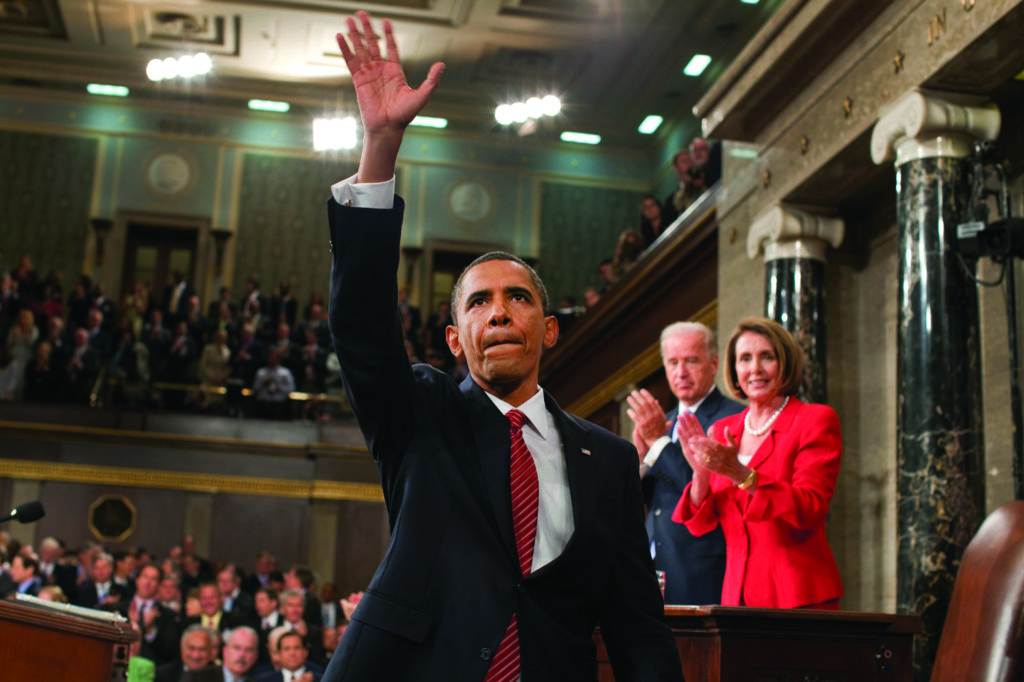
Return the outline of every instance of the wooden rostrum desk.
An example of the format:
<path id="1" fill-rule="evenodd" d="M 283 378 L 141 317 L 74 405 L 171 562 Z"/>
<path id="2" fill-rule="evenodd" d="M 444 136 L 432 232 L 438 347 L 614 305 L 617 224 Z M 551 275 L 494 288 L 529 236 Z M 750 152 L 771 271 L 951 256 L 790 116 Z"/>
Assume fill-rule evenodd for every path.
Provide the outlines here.
<path id="1" fill-rule="evenodd" d="M 127 622 L 106 622 L 84 616 L 11 600 L 0 600 L 0 679 L 15 681 L 25 680 L 52 682 L 111 682 L 124 680 L 129 656 L 128 647 L 137 637 Z"/>
<path id="2" fill-rule="evenodd" d="M 900 682 L 912 680 L 912 637 L 921 630 L 919 617 L 889 614 L 791 609 L 766 609 L 712 606 L 665 606 L 665 616 L 672 630 L 687 682 Z M 603 644 L 597 634 L 599 682 L 612 682 L 614 678 Z"/>

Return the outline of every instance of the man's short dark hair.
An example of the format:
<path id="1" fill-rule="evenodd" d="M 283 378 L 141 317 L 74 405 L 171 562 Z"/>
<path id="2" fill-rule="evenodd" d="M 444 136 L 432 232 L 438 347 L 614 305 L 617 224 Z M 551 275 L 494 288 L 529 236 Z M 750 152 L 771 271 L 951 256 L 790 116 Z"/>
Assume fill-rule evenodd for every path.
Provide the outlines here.
<path id="1" fill-rule="evenodd" d="M 300 644 L 303 649 L 307 648 L 303 637 L 297 631 L 287 631 L 280 635 L 277 642 L 276 650 L 280 652 L 283 646 L 283 643 L 286 638 L 293 637 L 297 638 Z"/>
<path id="2" fill-rule="evenodd" d="M 470 263 L 460 274 L 452 290 L 451 299 L 451 313 L 453 321 L 457 322 L 459 304 L 462 294 L 462 286 L 464 278 L 468 272 L 476 266 L 485 262 L 501 260 L 514 262 L 526 269 L 533 285 L 540 297 L 543 310 L 546 314 L 549 307 L 549 300 L 546 288 L 542 280 L 535 270 L 525 261 L 519 257 L 503 251 L 491 251 L 480 256 Z"/>
<path id="3" fill-rule="evenodd" d="M 279 596 L 277 592 L 273 588 L 267 587 L 262 587 L 256 590 L 255 594 L 264 593 L 269 600 L 276 603 L 279 603 Z"/>
<path id="4" fill-rule="evenodd" d="M 149 569 L 153 569 L 157 571 L 158 583 L 163 580 L 164 576 L 162 568 L 158 565 L 154 563 L 145 563 L 138 568 L 136 572 L 136 578 L 141 575 L 144 570 Z"/>
<path id="5" fill-rule="evenodd" d="M 34 575 L 38 574 L 38 562 L 33 557 L 22 554 L 18 554 L 13 557 L 12 562 L 14 558 L 20 559 L 23 569 L 27 570 L 31 569 Z"/>
<path id="6" fill-rule="evenodd" d="M 296 565 L 292 568 L 295 574 L 303 588 L 307 590 L 313 585 L 315 578 L 311 569 L 302 565 Z"/>

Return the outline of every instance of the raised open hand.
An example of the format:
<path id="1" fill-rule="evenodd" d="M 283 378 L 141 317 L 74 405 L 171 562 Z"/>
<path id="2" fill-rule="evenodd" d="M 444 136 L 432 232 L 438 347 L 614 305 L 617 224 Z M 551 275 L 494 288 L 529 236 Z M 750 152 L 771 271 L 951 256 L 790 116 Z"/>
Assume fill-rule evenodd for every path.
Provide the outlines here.
<path id="1" fill-rule="evenodd" d="M 380 36 L 374 32 L 369 15 L 364 11 L 358 11 L 355 18 L 347 18 L 348 42 L 340 32 L 336 38 L 353 80 L 364 130 L 368 134 L 385 133 L 400 133 L 425 105 L 439 81 L 445 65 L 439 62 L 433 64 L 425 81 L 416 90 L 409 86 L 400 62 L 391 22 L 387 20 L 382 21 L 387 56 L 382 56 L 378 42 Z"/>
<path id="2" fill-rule="evenodd" d="M 627 412 L 629 416 L 633 421 L 638 432 L 647 446 L 665 433 L 671 422 L 667 420 L 664 411 L 659 403 L 647 389 L 634 390 L 626 397 L 629 405 Z M 634 443 L 640 451 L 640 446 L 634 436 Z M 641 455 L 645 453 L 647 448 L 645 448 Z"/>
<path id="3" fill-rule="evenodd" d="M 739 445 L 727 427 L 724 433 L 727 442 L 723 444 L 705 434 L 696 417 L 691 414 L 679 416 L 680 441 L 687 459 L 696 473 L 697 467 L 737 480 L 742 480 L 748 471 L 738 460 Z"/>

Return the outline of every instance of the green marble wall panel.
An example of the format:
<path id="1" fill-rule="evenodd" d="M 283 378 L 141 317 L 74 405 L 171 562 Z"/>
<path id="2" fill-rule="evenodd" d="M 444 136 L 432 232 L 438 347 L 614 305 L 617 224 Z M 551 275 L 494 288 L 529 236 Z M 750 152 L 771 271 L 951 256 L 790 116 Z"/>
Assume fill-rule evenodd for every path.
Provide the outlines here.
<path id="1" fill-rule="evenodd" d="M 233 291 L 242 292 L 247 277 L 256 276 L 267 294 L 279 281 L 289 281 L 300 304 L 304 306 L 311 292 L 327 295 L 330 260 L 326 207 L 330 184 L 355 173 L 355 165 L 345 161 L 332 161 L 249 152 L 242 158 L 241 185 L 238 198 L 238 223 L 234 246 L 235 252 Z"/>
<path id="2" fill-rule="evenodd" d="M 67 287 L 81 271 L 89 227 L 90 208 L 98 144 L 96 138 L 37 134 L 0 130 L 0 268 L 7 270 L 21 254 L 32 255 L 40 275 L 52 269 L 62 272 Z"/>
<path id="3" fill-rule="evenodd" d="M 551 182 L 544 182 L 541 187 L 540 234 L 540 251 L 537 269 L 546 284 L 552 303 L 556 304 L 562 296 L 573 296 L 580 302 L 585 287 L 597 284 L 596 267 L 601 260 L 612 257 L 619 234 L 627 227 L 639 229 L 639 204 L 643 192 Z"/>

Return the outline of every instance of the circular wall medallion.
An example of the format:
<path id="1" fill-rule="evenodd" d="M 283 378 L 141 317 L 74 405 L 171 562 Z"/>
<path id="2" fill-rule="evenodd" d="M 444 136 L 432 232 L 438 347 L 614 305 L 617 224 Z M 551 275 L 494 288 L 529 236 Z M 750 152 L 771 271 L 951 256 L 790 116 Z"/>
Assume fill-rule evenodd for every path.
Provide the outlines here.
<path id="1" fill-rule="evenodd" d="M 463 180 L 456 183 L 449 192 L 448 202 L 450 210 L 455 217 L 468 222 L 479 222 L 490 215 L 494 203 L 490 190 L 480 182 L 473 180 Z"/>
<path id="2" fill-rule="evenodd" d="M 89 529 L 96 539 L 102 542 L 120 543 L 124 541 L 133 534 L 136 526 L 137 511 L 135 505 L 126 497 L 119 495 L 105 495 L 96 499 L 89 507 L 88 520 Z"/>
<path id="3" fill-rule="evenodd" d="M 146 176 L 149 186 L 156 192 L 166 195 L 173 195 L 181 193 L 189 186 L 192 174 L 190 165 L 186 159 L 177 153 L 162 153 L 153 158 L 149 163 Z"/>

